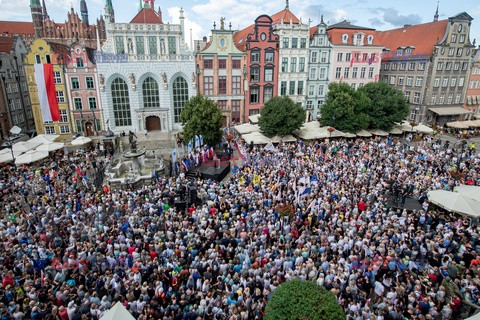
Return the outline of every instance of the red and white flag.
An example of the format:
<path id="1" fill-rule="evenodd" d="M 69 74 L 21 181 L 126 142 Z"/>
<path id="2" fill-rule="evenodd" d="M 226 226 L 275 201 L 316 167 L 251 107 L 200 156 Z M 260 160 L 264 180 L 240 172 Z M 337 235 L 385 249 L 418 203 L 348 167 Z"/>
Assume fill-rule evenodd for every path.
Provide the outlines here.
<path id="1" fill-rule="evenodd" d="M 60 113 L 57 101 L 56 94 L 52 64 L 35 64 L 34 68 L 35 72 L 35 77 L 38 90 L 38 97 L 41 111 L 44 123 L 46 121 L 60 121 Z"/>

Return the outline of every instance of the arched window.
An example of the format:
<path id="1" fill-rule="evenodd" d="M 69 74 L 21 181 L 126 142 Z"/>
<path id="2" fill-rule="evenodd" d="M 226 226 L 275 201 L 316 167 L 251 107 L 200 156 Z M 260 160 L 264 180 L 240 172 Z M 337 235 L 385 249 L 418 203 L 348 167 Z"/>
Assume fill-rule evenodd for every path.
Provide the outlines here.
<path id="1" fill-rule="evenodd" d="M 155 80 L 151 77 L 147 77 L 144 81 L 142 86 L 143 96 L 143 104 L 144 108 L 158 108 L 160 107 L 159 98 L 159 87 L 157 81 Z"/>
<path id="2" fill-rule="evenodd" d="M 115 126 L 128 126 L 132 125 L 131 113 L 130 108 L 129 98 L 128 87 L 125 81 L 120 78 L 116 78 L 113 82 L 111 86 L 111 90 L 115 122 Z"/>
<path id="3" fill-rule="evenodd" d="M 174 123 L 181 123 L 180 115 L 183 109 L 185 104 L 189 100 L 188 93 L 188 85 L 186 80 L 182 77 L 178 77 L 173 83 L 173 93 L 174 115 Z"/>

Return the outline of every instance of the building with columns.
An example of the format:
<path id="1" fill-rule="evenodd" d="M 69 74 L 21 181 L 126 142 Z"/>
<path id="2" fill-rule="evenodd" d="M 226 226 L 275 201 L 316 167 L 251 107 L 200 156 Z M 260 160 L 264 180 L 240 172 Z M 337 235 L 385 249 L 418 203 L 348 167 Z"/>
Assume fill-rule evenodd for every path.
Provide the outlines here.
<path id="1" fill-rule="evenodd" d="M 316 119 L 320 116 L 321 108 L 325 101 L 327 96 L 330 72 L 330 65 L 332 57 L 332 47 L 327 32 L 327 25 L 324 23 L 322 15 L 321 21 L 318 25 L 311 28 L 310 45 L 309 49 L 308 68 L 309 73 L 306 87 L 307 91 L 306 109 L 309 116 L 310 120 Z"/>
<path id="2" fill-rule="evenodd" d="M 247 80 L 246 53 L 235 46 L 233 36 L 236 31 L 231 30 L 231 23 L 228 29 L 225 28 L 225 21 L 223 17 L 218 30 L 215 23 L 210 40 L 202 50 L 196 53 L 196 69 L 199 86 L 197 87 L 199 93 L 211 99 L 217 103 L 223 114 L 223 124 L 227 125 L 233 122 L 239 122 L 244 119 L 245 101 L 245 91 Z"/>
<path id="3" fill-rule="evenodd" d="M 86 136 L 97 136 L 101 134 L 104 129 L 104 124 L 99 93 L 99 85 L 96 65 L 94 62 L 94 50 L 86 47 L 81 44 L 77 43 L 69 47 L 70 52 L 68 61 L 65 61 L 65 79 L 67 90 L 67 94 L 73 125 L 73 129 L 75 133 L 80 133 Z"/>
<path id="4" fill-rule="evenodd" d="M 112 2 L 108 1 L 105 10 L 107 39 L 102 48 L 102 52 L 96 56 L 97 71 L 99 79 L 100 94 L 104 118 L 113 132 L 155 130 L 168 131 L 181 129 L 181 123 L 180 114 L 189 98 L 196 94 L 196 85 L 195 60 L 193 53 L 187 49 L 184 39 L 185 32 L 183 10 L 180 10 L 180 24 L 164 23 L 161 10 L 156 11 L 154 0 L 144 0 L 135 17 L 128 23 L 119 23 L 114 20 Z"/>

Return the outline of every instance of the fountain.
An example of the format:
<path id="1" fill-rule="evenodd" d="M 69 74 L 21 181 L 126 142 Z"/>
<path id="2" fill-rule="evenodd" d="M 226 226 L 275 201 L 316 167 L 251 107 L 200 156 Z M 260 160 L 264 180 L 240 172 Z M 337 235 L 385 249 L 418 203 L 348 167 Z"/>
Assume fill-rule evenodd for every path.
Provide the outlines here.
<path id="1" fill-rule="evenodd" d="M 162 158 L 159 162 L 155 154 L 153 159 L 145 157 L 147 153 L 145 148 L 139 150 L 137 147 L 136 135 L 130 131 L 129 134 L 129 141 L 130 149 L 121 153 L 122 159 L 115 165 L 107 167 L 106 173 L 108 184 L 113 188 L 117 187 L 121 188 L 127 185 L 128 186 L 139 187 L 145 185 L 150 184 L 155 172 L 163 171 L 165 168 Z"/>

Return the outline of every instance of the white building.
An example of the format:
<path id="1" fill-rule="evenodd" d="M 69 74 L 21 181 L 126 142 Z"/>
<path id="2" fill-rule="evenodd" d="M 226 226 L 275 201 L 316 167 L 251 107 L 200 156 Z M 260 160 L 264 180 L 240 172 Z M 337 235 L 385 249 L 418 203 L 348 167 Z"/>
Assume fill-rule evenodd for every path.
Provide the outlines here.
<path id="1" fill-rule="evenodd" d="M 155 11 L 154 0 L 144 0 L 137 15 L 128 23 L 115 23 L 113 8 L 107 1 L 106 11 L 106 23 L 107 39 L 101 52 L 97 52 L 95 59 L 97 64 L 100 86 L 100 94 L 104 108 L 104 118 L 113 132 L 130 131 L 157 130 L 166 131 L 180 129 L 180 115 L 185 103 L 196 93 L 195 72 L 195 61 L 193 53 L 187 49 L 184 39 L 184 18 L 182 8 L 180 12 L 180 24 L 163 24 L 161 10 Z"/>
<path id="2" fill-rule="evenodd" d="M 323 21 L 323 15 L 321 21 L 318 25 L 311 28 L 309 67 L 309 74 L 307 84 L 307 95 L 306 108 L 312 120 L 317 118 L 320 114 L 321 107 L 325 102 L 328 91 L 332 46 L 328 38 L 327 30 L 327 26 Z"/>
<path id="3" fill-rule="evenodd" d="M 272 16 L 275 26 L 276 34 L 280 35 L 280 41 L 279 60 L 280 64 L 279 68 L 278 87 L 278 95 L 282 96 L 287 95 L 295 101 L 303 105 L 306 97 L 305 91 L 308 73 L 309 40 L 310 36 L 310 29 L 308 25 L 303 23 L 292 13 L 288 9 L 288 0 L 286 9 Z"/>

